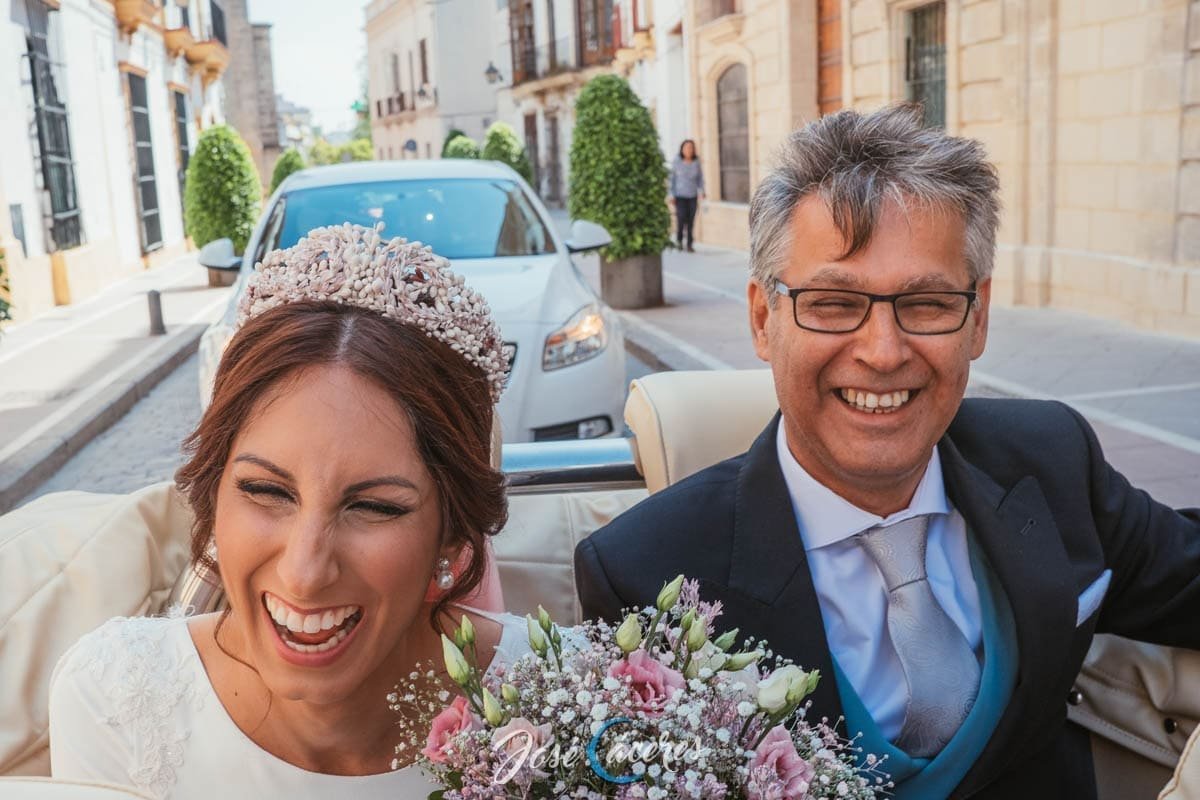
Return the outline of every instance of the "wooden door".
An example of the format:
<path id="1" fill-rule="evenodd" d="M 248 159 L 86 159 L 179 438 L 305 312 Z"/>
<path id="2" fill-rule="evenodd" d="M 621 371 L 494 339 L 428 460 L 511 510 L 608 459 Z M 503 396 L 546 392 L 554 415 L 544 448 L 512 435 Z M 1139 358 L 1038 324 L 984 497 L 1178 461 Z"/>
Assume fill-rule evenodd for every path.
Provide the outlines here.
<path id="1" fill-rule="evenodd" d="M 821 116 L 842 108 L 842 41 L 841 0 L 818 0 L 818 109 Z"/>

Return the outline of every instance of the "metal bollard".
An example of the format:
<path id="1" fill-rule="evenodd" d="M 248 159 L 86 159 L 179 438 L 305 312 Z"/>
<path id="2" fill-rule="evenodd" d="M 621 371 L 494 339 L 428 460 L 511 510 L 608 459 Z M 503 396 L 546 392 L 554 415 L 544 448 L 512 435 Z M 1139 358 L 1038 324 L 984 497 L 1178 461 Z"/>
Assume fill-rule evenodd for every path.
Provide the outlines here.
<path id="1" fill-rule="evenodd" d="M 156 290 L 150 290 L 147 297 L 150 322 L 150 335 L 162 335 L 166 333 L 162 312 L 160 292 Z"/>

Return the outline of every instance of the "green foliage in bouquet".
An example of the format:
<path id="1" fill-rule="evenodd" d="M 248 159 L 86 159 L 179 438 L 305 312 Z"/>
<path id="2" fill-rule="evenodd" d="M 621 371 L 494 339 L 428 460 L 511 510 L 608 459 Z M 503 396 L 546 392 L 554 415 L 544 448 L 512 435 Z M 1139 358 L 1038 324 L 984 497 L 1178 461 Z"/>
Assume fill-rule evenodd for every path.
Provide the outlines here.
<path id="1" fill-rule="evenodd" d="M 510 166 L 528 182 L 532 182 L 533 172 L 525 148 L 518 138 L 514 129 L 505 122 L 497 121 L 488 128 L 480 155 L 481 159 L 498 161 Z"/>
<path id="2" fill-rule="evenodd" d="M 273 193 L 288 176 L 305 168 L 305 162 L 301 153 L 294 148 L 288 148 L 277 161 L 274 167 L 269 191 Z"/>
<path id="3" fill-rule="evenodd" d="M 242 252 L 260 213 L 261 187 L 258 174 L 247 146 L 234 129 L 225 125 L 216 125 L 202 131 L 187 169 L 185 196 L 185 221 L 187 230 L 197 248 L 217 239 L 228 237 L 233 240 L 235 252 Z"/>
<path id="4" fill-rule="evenodd" d="M 660 253 L 670 245 L 670 216 L 666 201 L 667 168 L 650 114 L 624 79 L 614 75 L 602 75 L 591 80 L 581 91 L 575 107 L 576 121 L 570 155 L 569 212 L 572 219 L 586 219 L 603 225 L 612 236 L 614 242 L 600 252 L 608 260 Z"/>
<path id="5" fill-rule="evenodd" d="M 453 159 L 478 159 L 480 156 L 480 150 L 478 144 L 472 139 L 465 135 L 459 135 L 447 143 L 443 155 L 444 158 Z"/>
<path id="6" fill-rule="evenodd" d="M 460 136 L 466 136 L 465 132 L 457 128 L 451 128 L 444 139 L 441 151 L 441 158 L 447 158 L 447 147 L 451 141 Z"/>

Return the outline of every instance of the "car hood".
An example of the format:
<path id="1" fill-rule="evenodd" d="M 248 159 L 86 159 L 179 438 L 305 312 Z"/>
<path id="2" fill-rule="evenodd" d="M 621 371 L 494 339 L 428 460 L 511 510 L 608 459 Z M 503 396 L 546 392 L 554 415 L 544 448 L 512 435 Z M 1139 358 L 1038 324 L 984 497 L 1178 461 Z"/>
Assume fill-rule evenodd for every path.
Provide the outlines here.
<path id="1" fill-rule="evenodd" d="M 553 254 L 544 256 L 510 257 L 491 259 L 465 259 L 451 261 L 451 268 L 465 279 L 467 285 L 479 292 L 487 301 L 503 332 L 528 325 L 562 324 L 581 307 L 596 300 L 595 295 L 579 277 L 565 257 Z"/>

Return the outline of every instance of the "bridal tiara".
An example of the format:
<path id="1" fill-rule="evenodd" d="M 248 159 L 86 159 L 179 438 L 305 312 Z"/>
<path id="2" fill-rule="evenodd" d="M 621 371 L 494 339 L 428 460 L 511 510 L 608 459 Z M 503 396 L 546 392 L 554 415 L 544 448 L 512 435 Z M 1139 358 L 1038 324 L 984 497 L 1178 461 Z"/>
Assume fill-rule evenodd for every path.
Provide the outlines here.
<path id="1" fill-rule="evenodd" d="M 276 306 L 303 301 L 330 301 L 366 309 L 422 330 L 427 336 L 443 341 L 486 375 L 493 403 L 498 401 L 506 383 L 509 366 L 498 327 L 485 300 L 449 268 L 449 262 L 419 242 L 396 238 L 384 240 L 380 235 L 381 224 L 373 228 L 348 223 L 314 229 L 291 248 L 272 251 L 258 265 L 239 304 L 236 327 Z"/>

